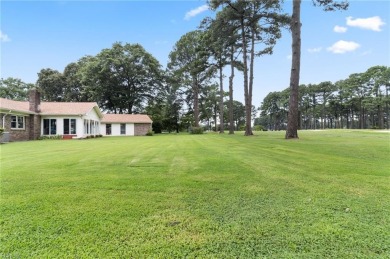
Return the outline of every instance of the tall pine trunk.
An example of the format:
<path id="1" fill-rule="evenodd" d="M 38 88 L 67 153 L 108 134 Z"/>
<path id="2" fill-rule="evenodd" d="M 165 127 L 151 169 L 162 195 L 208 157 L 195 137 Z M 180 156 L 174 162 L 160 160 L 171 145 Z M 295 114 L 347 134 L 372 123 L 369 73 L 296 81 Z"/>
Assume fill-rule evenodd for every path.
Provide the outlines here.
<path id="1" fill-rule="evenodd" d="M 234 120 L 233 101 L 233 88 L 234 70 L 234 66 L 233 62 L 234 58 L 234 46 L 232 46 L 231 57 L 231 73 L 229 79 L 229 134 L 234 134 L 234 129 L 235 131 L 234 124 Z"/>
<path id="2" fill-rule="evenodd" d="M 198 101 L 199 95 L 199 88 L 198 83 L 197 76 L 193 76 L 192 81 L 193 79 L 192 85 L 194 97 L 194 125 L 195 127 L 199 127 L 199 99 Z"/>
<path id="3" fill-rule="evenodd" d="M 247 53 L 247 44 L 245 32 L 244 16 L 242 14 L 240 20 L 241 30 L 242 41 L 243 55 L 243 62 L 244 68 L 243 66 L 244 80 L 244 94 L 246 115 L 246 119 L 245 136 L 249 136 L 251 132 L 251 128 L 249 127 L 248 129 L 248 117 L 250 120 L 250 114 L 251 112 L 249 107 L 249 117 L 248 114 L 248 107 L 250 104 L 249 99 L 248 78 L 248 74 Z M 249 124 L 250 126 L 250 122 L 249 120 Z"/>
<path id="4" fill-rule="evenodd" d="M 251 121 L 252 123 L 252 102 L 253 84 L 254 74 L 253 76 L 254 70 L 255 44 L 255 34 L 252 30 L 251 39 L 251 45 L 250 60 L 249 75 L 248 104 L 246 108 L 246 135 L 248 136 L 253 135 Z"/>
<path id="5" fill-rule="evenodd" d="M 285 138 L 287 139 L 294 138 L 298 138 L 298 108 L 299 86 L 300 68 L 301 46 L 301 23 L 300 14 L 301 0 L 293 0 L 293 9 L 291 25 L 292 37 L 292 64 L 290 78 L 290 91 L 289 106 L 288 121 L 286 133 Z"/>
<path id="6" fill-rule="evenodd" d="M 220 89 L 220 95 L 219 108 L 219 112 L 220 128 L 219 133 L 224 133 L 224 105 L 223 101 L 224 97 L 223 82 L 223 69 L 222 65 L 220 65 L 219 70 Z M 217 123 L 215 126 L 217 130 Z"/>

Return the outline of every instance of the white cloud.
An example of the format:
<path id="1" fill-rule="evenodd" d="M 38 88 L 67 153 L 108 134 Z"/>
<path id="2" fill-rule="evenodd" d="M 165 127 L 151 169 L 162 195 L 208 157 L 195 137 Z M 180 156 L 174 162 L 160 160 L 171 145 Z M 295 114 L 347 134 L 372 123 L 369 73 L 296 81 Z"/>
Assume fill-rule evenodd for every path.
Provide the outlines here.
<path id="1" fill-rule="evenodd" d="M 357 27 L 363 29 L 371 30 L 376 31 L 381 31 L 381 26 L 385 25 L 385 24 L 378 15 L 373 17 L 367 18 L 359 18 L 353 19 L 353 17 L 348 17 L 346 18 L 347 22 L 347 25 L 353 27 Z"/>
<path id="2" fill-rule="evenodd" d="M 310 53 L 314 53 L 321 52 L 322 51 L 322 47 L 317 47 L 319 48 L 312 48 L 308 49 L 309 54 Z"/>
<path id="3" fill-rule="evenodd" d="M 5 34 L 0 30 L 0 41 L 3 42 L 8 42 L 12 40 L 7 36 L 9 35 Z"/>
<path id="4" fill-rule="evenodd" d="M 327 50 L 333 53 L 337 54 L 341 54 L 354 51 L 360 47 L 360 44 L 357 43 L 352 41 L 346 41 L 340 40 L 332 45 L 332 46 L 327 48 Z"/>
<path id="5" fill-rule="evenodd" d="M 189 20 L 193 17 L 194 17 L 199 14 L 208 10 L 209 8 L 207 4 L 205 5 L 203 5 L 197 8 L 193 9 L 186 13 L 184 18 L 185 20 Z"/>
<path id="6" fill-rule="evenodd" d="M 292 55 L 291 54 L 286 57 L 288 60 L 292 60 Z"/>
<path id="7" fill-rule="evenodd" d="M 334 32 L 340 33 L 344 33 L 348 30 L 346 29 L 348 28 L 340 26 L 336 25 L 333 30 L 334 30 Z"/>

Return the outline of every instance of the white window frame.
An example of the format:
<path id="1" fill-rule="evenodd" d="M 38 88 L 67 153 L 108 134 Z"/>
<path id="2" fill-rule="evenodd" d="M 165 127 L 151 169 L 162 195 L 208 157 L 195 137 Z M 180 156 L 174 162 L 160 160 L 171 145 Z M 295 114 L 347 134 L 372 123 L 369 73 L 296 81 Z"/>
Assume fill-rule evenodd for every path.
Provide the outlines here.
<path id="1" fill-rule="evenodd" d="M 51 118 L 46 118 L 42 119 L 43 134 L 41 135 L 48 136 L 54 136 L 58 135 L 58 128 L 57 119 Z M 49 123 L 49 129 L 48 127 L 49 134 L 45 134 L 45 127 L 44 129 L 45 123 L 45 121 L 46 119 Z M 52 133 L 52 129 L 51 127 L 53 123 L 51 122 L 54 121 L 55 121 L 54 126 L 55 124 L 55 132 L 57 133 L 53 134 Z"/>
<path id="2" fill-rule="evenodd" d="M 77 135 L 77 120 L 73 118 L 64 118 L 63 121 L 63 133 L 66 135 Z M 68 133 L 65 133 L 65 120 L 68 120 Z M 74 123 L 74 128 L 72 128 L 72 120 Z M 72 129 L 74 130 L 72 133 Z"/>
<path id="3" fill-rule="evenodd" d="M 25 116 L 11 115 L 11 129 L 14 130 L 25 130 Z M 19 127 L 20 121 L 21 118 L 22 127 Z M 12 124 L 15 123 L 16 127 L 12 127 Z M 12 119 L 15 118 L 15 120 Z"/>

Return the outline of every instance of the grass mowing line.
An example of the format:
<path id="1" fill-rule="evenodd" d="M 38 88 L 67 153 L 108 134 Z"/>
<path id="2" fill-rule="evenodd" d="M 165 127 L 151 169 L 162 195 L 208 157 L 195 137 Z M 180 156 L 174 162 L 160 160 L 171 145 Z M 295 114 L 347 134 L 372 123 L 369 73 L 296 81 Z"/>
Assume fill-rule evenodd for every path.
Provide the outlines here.
<path id="1" fill-rule="evenodd" d="M 244 257 L 275 257 L 280 258 L 303 257 L 386 257 L 390 250 L 388 234 L 390 201 L 386 198 L 390 192 L 389 181 L 389 150 L 387 135 L 361 132 L 324 131 L 320 132 L 300 132 L 301 139 L 297 141 L 285 141 L 282 132 L 262 132 L 254 137 L 208 134 L 200 136 L 186 135 L 168 135 L 133 138 L 107 138 L 82 141 L 41 141 L 9 144 L 1 147 L 1 215 L 0 252 L 2 256 L 39 257 L 210 257 L 221 258 Z"/>

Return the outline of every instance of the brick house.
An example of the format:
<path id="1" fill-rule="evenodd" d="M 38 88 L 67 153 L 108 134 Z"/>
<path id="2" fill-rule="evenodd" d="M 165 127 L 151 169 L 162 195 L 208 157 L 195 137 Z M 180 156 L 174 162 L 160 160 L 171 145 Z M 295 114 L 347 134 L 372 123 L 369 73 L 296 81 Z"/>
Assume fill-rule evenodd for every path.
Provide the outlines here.
<path id="1" fill-rule="evenodd" d="M 4 128 L 4 131 L 9 141 L 14 141 L 35 140 L 42 136 L 61 136 L 65 139 L 74 138 L 83 138 L 93 135 L 103 135 L 118 136 L 123 135 L 130 136 L 145 135 L 151 127 L 152 121 L 148 115 L 136 114 L 103 114 L 98 106 L 96 102 L 41 102 L 39 92 L 33 88 L 29 93 L 29 101 L 16 101 L 0 98 L 0 127 Z"/>

